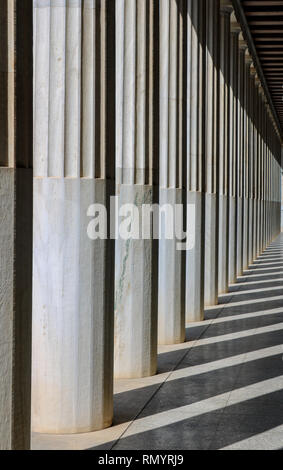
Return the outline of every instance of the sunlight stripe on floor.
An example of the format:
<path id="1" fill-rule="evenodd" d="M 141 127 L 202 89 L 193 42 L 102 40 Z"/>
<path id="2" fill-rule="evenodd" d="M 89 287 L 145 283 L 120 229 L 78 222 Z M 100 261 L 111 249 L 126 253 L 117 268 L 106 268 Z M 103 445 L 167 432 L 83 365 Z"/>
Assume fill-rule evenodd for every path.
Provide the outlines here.
<path id="1" fill-rule="evenodd" d="M 222 448 L 219 450 L 278 450 L 282 449 L 283 445 L 283 424 L 267 431 L 260 433 Z"/>
<path id="2" fill-rule="evenodd" d="M 129 427 L 123 438 L 126 438 L 140 433 L 149 432 L 159 428 L 183 422 L 185 420 L 200 416 L 204 414 L 214 412 L 230 406 L 246 402 L 263 396 L 272 393 L 282 390 L 283 386 L 283 376 L 274 378 L 243 387 L 233 391 L 230 398 L 230 392 L 222 394 L 184 406 L 168 410 L 145 417 L 137 418 Z"/>

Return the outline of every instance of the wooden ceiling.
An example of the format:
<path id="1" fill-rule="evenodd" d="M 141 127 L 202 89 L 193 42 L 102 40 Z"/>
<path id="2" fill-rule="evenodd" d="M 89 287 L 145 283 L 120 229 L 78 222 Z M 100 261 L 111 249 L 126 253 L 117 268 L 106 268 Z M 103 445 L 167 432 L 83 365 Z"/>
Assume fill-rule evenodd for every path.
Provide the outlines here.
<path id="1" fill-rule="evenodd" d="M 246 17 L 254 42 L 256 49 L 274 106 L 277 113 L 282 129 L 283 127 L 283 0 L 243 0 L 241 1 Z"/>

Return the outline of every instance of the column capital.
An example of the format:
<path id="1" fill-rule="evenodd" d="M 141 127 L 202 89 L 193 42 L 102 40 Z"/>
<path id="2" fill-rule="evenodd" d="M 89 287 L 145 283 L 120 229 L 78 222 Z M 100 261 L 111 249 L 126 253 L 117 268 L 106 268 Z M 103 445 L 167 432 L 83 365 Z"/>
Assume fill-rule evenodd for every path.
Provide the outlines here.
<path id="1" fill-rule="evenodd" d="M 261 83 L 260 79 L 257 73 L 256 72 L 255 79 L 255 86 L 259 89 L 260 89 Z"/>
<path id="2" fill-rule="evenodd" d="M 251 55 L 248 49 L 246 49 L 245 54 L 245 61 L 248 66 L 251 66 L 253 62 L 252 56 Z"/>
<path id="3" fill-rule="evenodd" d="M 231 29 L 231 33 L 239 35 L 241 32 L 241 27 L 236 18 L 234 10 L 231 15 L 230 25 Z"/>
<path id="4" fill-rule="evenodd" d="M 259 87 L 259 92 L 262 97 L 264 97 L 264 90 L 262 85 L 260 81 L 259 85 L 258 89 Z"/>
<path id="5" fill-rule="evenodd" d="M 220 13 L 223 14 L 231 15 L 234 10 L 233 11 L 233 6 L 231 0 L 220 0 Z"/>
<path id="6" fill-rule="evenodd" d="M 242 31 L 241 31 L 239 35 L 239 46 L 240 50 L 245 52 L 248 48 L 248 45 L 245 39 L 244 38 Z"/>

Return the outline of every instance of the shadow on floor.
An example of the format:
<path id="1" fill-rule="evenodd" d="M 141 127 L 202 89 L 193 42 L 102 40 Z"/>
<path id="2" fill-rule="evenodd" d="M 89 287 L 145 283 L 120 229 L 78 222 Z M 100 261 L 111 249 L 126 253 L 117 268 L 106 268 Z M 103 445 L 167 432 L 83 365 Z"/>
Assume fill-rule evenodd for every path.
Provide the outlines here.
<path id="1" fill-rule="evenodd" d="M 206 311 L 206 319 L 212 320 L 211 324 L 195 325 L 189 326 L 187 330 L 187 347 L 159 354 L 159 373 L 171 372 L 165 382 L 117 394 L 115 398 L 115 424 L 130 422 L 128 428 L 119 440 L 92 449 L 112 448 L 116 450 L 142 449 L 155 450 L 211 449 L 234 448 L 253 449 L 258 448 L 279 449 L 283 439 L 283 298 L 275 298 L 283 295 L 283 273 L 278 275 L 271 271 L 255 281 L 253 274 L 247 275 L 246 280 L 240 279 L 241 286 L 230 286 L 231 297 L 223 296 L 218 300 L 223 304 Z"/>

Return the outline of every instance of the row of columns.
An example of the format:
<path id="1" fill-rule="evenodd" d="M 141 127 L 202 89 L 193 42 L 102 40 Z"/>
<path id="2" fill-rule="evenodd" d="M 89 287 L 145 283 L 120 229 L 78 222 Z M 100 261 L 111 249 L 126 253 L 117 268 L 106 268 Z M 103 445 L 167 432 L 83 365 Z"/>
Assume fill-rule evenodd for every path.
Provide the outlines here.
<path id="1" fill-rule="evenodd" d="M 270 109 L 230 2 L 220 0 L 35 0 L 33 4 L 34 28 L 34 136 L 26 135 L 33 144 L 33 179 L 32 426 L 37 433 L 73 433 L 94 431 L 111 425 L 113 414 L 113 378 L 133 378 L 154 375 L 157 370 L 157 344 L 184 343 L 186 323 L 204 320 L 204 306 L 216 305 L 219 298 L 280 231 L 280 177 L 281 141 Z M 125 205 L 133 204 L 141 213 L 143 204 L 183 207 L 183 225 L 189 241 L 186 250 L 177 249 L 180 241 L 176 234 L 169 240 L 166 235 L 165 216 L 160 218 L 158 238 L 150 229 L 147 237 L 122 237 L 119 231 L 115 241 L 110 235 L 113 221 L 107 216 L 108 238 L 90 237 L 90 223 L 94 223 L 98 205 L 110 213 L 115 195 L 116 222 L 126 218 Z M 5 315 L 12 326 L 14 311 L 6 286 L 14 271 L 23 273 L 23 261 L 20 254 L 13 258 L 8 249 L 26 217 L 16 214 L 8 235 L 1 232 L 1 258 L 7 259 L 7 268 L 1 271 L 1 293 L 9 301 Z M 12 378 L 0 402 L 0 421 L 2 427 L 2 409 L 12 395 Z M 14 374 L 19 363 L 9 356 L 7 379 Z M 6 198 L 13 197 L 12 185 L 5 186 L 3 177 L 0 187 Z M 13 206 L 1 199 L 1 211 L 11 216 Z M 31 287 L 21 286 L 21 297 L 31 300 Z M 30 370 L 31 358 L 28 352 L 20 374 Z M 5 434 L 1 429 L 0 447 L 6 448 L 16 446 L 1 437 Z M 1 172 L 9 173 L 10 162 L 1 158 Z M 27 161 L 24 165 L 31 167 L 32 150 L 26 145 Z M 12 329 L 2 328 L 2 309 L 0 334 L 4 330 L 12 341 Z M 29 405 L 25 404 L 25 417 L 29 423 Z M 26 242 L 30 247 L 32 238 L 27 231 Z M 31 259 L 31 252 L 25 249 L 25 258 Z M 27 336 L 19 344 L 29 344 Z M 7 269 L 12 258 L 16 265 Z M 18 312 L 14 315 L 18 321 L 22 314 Z M 27 448 L 27 440 L 18 445 Z M 13 4 L 12 16 L 18 13 Z M 24 307 L 24 315 L 32 310 Z M 130 218 L 130 232 L 134 221 Z"/>

